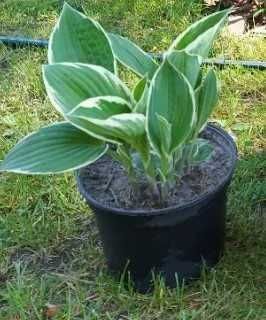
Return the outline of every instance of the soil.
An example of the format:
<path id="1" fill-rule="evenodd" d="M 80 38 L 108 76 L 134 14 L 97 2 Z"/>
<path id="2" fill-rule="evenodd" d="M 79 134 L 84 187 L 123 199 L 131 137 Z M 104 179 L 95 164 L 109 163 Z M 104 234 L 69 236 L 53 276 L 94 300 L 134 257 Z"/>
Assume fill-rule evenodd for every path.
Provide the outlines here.
<path id="1" fill-rule="evenodd" d="M 151 194 L 150 189 L 144 178 L 140 179 L 138 187 L 138 192 L 134 191 L 124 170 L 119 163 L 106 156 L 103 157 L 91 165 L 80 170 L 79 173 L 83 186 L 90 196 L 103 205 L 115 208 L 132 209 L 150 209 L 183 205 L 202 197 L 205 193 L 210 193 L 226 180 L 231 170 L 234 155 L 229 150 L 229 146 L 224 144 L 224 139 L 219 135 L 212 132 L 207 129 L 202 133 L 201 137 L 208 140 L 213 145 L 214 149 L 211 159 L 191 168 L 170 191 L 167 200 L 163 205 L 158 203 L 158 199 Z"/>

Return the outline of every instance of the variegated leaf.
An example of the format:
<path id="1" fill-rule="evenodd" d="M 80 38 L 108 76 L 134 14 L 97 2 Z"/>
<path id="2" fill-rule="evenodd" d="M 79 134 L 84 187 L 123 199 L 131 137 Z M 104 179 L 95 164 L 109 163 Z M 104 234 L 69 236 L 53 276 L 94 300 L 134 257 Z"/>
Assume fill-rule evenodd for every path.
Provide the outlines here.
<path id="1" fill-rule="evenodd" d="M 166 60 L 165 60 L 152 79 L 149 91 L 147 117 L 147 127 L 149 140 L 156 151 L 159 155 L 164 153 L 164 150 L 169 149 L 164 146 L 165 140 L 161 135 L 160 126 L 162 126 L 161 116 L 162 117 L 168 122 L 167 127 L 171 128 L 171 140 L 169 152 L 173 152 L 179 145 L 183 143 L 190 134 L 195 121 L 195 100 L 193 90 L 191 86 L 183 74 L 176 69 Z"/>
<path id="2" fill-rule="evenodd" d="M 143 76 L 147 75 L 150 80 L 158 67 L 157 63 L 145 52 L 139 47 L 135 44 L 129 40 L 121 36 L 110 33 L 107 34 L 111 42 L 111 45 L 116 59 L 122 64 L 127 67 L 138 75 Z"/>
<path id="3" fill-rule="evenodd" d="M 177 50 L 181 50 L 185 49 L 189 52 L 193 54 L 200 55 L 203 57 L 207 57 L 212 46 L 213 42 L 221 29 L 224 25 L 227 19 L 230 10 L 222 10 L 224 11 L 219 11 L 202 18 L 193 24 L 177 37 L 170 47 L 168 51 Z"/>
<path id="4" fill-rule="evenodd" d="M 29 135 L 24 138 L 9 152 L 4 160 L 0 164 L 0 171 L 5 171 L 28 174 L 40 174 L 59 173 L 77 169 L 78 168 L 88 165 L 95 161 L 105 153 L 108 147 L 103 142 L 92 137 L 68 123 L 66 122 L 61 122 L 42 128 L 38 131 Z"/>
<path id="5" fill-rule="evenodd" d="M 199 56 L 190 54 L 183 50 L 181 51 L 172 50 L 167 57 L 168 61 L 187 78 L 193 88 L 197 85 L 200 73 L 200 66 L 202 62 L 202 58 Z"/>
<path id="6" fill-rule="evenodd" d="M 216 76 L 213 70 L 210 70 L 207 74 L 205 78 L 202 83 L 196 91 L 195 93 L 196 99 L 197 113 L 197 117 L 195 133 L 197 135 L 198 132 L 202 130 L 218 101 L 218 92 L 217 81 Z"/>
<path id="7" fill-rule="evenodd" d="M 100 66 L 76 63 L 56 63 L 58 64 L 45 65 L 43 68 L 43 76 L 45 85 L 49 98 L 57 110 L 62 113 L 65 114 L 69 112 L 81 102 L 89 98 L 100 96 L 118 96 L 130 103 L 134 101 L 129 90 L 122 82 L 119 78 L 106 69 Z"/>
<path id="8" fill-rule="evenodd" d="M 74 9 L 69 4 L 65 3 L 59 19 L 50 37 L 48 49 L 48 59 L 49 63 L 71 62 L 93 64 L 102 66 L 114 73 L 115 71 L 115 61 L 110 41 L 102 27 L 97 22 Z"/>

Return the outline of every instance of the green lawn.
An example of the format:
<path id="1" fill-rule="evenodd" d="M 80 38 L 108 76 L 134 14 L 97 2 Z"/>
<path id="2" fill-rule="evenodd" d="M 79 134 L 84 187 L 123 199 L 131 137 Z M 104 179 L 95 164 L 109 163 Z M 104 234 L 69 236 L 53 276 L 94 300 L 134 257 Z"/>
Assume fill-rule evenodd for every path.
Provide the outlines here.
<path id="1" fill-rule="evenodd" d="M 213 117 L 236 136 L 240 159 L 229 193 L 226 245 L 225 255 L 215 270 L 202 276 L 200 280 L 187 286 L 173 290 L 166 289 L 161 281 L 157 281 L 155 292 L 144 296 L 125 289 L 122 283 L 117 283 L 108 275 L 93 215 L 80 198 L 76 190 L 74 178 L 71 174 L 39 177 L 0 174 L 0 320 L 28 320 L 43 319 L 43 309 L 46 303 L 59 304 L 59 311 L 53 319 L 123 320 L 199 320 L 266 320 L 266 208 L 265 204 L 266 194 L 265 172 L 266 168 L 265 144 L 266 102 L 266 72 L 239 68 L 228 68 L 217 71 L 222 87 L 220 102 Z M 46 50 L 25 48 L 0 54 L 0 160 L 14 143 L 26 134 L 59 117 L 47 99 L 41 77 L 41 65 L 46 62 Z M 202 14 L 200 1 L 134 0 L 72 0 L 71 4 L 82 5 L 87 13 L 97 19 L 109 30 L 128 36 L 148 51 L 157 52 L 168 47 L 172 39 L 191 22 Z M 61 0 L 0 0 L 0 34 L 27 35 L 38 38 L 48 36 L 58 15 Z M 249 37 L 235 38 L 225 30 L 215 45 L 213 55 L 239 59 L 255 59 L 266 60 L 266 39 Z M 135 78 L 123 73 L 125 79 L 131 87 Z"/>

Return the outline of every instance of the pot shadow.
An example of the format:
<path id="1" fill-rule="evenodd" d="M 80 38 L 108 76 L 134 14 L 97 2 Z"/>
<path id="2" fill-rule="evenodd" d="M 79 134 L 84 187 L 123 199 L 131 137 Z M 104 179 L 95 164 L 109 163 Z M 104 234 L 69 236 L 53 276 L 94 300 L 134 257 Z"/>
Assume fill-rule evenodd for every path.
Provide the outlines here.
<path id="1" fill-rule="evenodd" d="M 30 248 L 19 248 L 12 252 L 9 259 L 12 265 L 18 264 L 39 275 L 50 273 L 56 273 L 65 274 L 77 271 L 85 268 L 87 272 L 90 272 L 95 275 L 97 271 L 102 270 L 105 264 L 102 249 L 101 241 L 99 240 L 98 231 L 94 217 L 86 220 L 82 219 L 78 222 L 81 227 L 77 233 L 71 237 L 64 239 L 57 247 L 50 250 L 46 248 L 36 251 Z"/>

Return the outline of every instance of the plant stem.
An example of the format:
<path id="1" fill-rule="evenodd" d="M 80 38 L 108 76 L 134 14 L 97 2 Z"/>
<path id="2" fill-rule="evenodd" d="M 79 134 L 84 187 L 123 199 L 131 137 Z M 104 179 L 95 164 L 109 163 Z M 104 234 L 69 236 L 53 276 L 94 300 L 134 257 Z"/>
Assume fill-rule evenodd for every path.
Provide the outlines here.
<path id="1" fill-rule="evenodd" d="M 169 193 L 169 187 L 168 182 L 163 183 L 161 184 L 160 193 L 160 203 L 163 205 L 165 205 L 167 201 L 167 197 Z"/>

